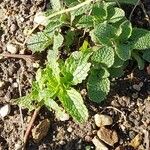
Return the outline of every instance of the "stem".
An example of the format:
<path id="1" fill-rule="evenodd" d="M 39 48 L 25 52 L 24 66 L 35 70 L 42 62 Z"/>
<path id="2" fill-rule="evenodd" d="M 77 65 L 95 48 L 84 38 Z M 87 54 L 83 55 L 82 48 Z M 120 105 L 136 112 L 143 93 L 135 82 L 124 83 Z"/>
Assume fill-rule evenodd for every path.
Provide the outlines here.
<path id="1" fill-rule="evenodd" d="M 24 141 L 24 150 L 29 136 L 29 135 L 34 122 L 39 112 L 41 107 L 37 107 L 39 108 L 35 109 L 33 114 L 31 118 L 28 126 L 25 133 L 23 141 Z"/>

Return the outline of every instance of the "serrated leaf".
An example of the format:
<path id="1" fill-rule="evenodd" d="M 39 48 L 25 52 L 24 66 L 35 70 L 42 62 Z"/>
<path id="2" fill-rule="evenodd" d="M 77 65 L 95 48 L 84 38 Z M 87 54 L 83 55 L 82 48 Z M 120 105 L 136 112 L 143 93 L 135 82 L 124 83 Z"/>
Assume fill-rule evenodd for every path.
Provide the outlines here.
<path id="1" fill-rule="evenodd" d="M 90 35 L 92 39 L 95 43 L 103 44 L 106 45 L 111 46 L 114 44 L 112 43 L 115 38 L 117 38 L 116 32 L 117 34 L 117 29 L 111 25 L 105 22 L 103 23 L 101 23 L 96 26 L 95 29 L 90 32 Z"/>
<path id="2" fill-rule="evenodd" d="M 120 42 L 121 41 L 127 41 L 125 40 L 129 39 L 130 35 L 131 37 L 132 31 L 132 27 L 131 23 L 127 20 L 125 21 L 121 24 L 120 23 L 119 30 L 121 30 L 121 33 L 118 38 Z"/>
<path id="3" fill-rule="evenodd" d="M 59 11 L 61 8 L 61 1 L 59 0 L 52 0 L 50 1 L 52 9 L 55 11 Z"/>
<path id="4" fill-rule="evenodd" d="M 65 90 L 61 90 L 59 94 L 59 98 L 62 103 L 64 107 L 67 111 L 74 119 L 76 121 L 82 123 L 86 121 L 87 121 L 88 117 L 88 111 L 86 107 L 83 102 L 83 100 L 80 94 L 81 93 L 78 93 L 75 89 L 71 88 L 71 89 L 64 91 Z"/>
<path id="5" fill-rule="evenodd" d="M 150 62 L 150 49 L 148 49 L 144 51 L 143 55 L 143 59 L 147 61 L 148 62 Z"/>
<path id="6" fill-rule="evenodd" d="M 145 69 L 144 68 L 144 64 L 145 66 L 144 61 L 140 56 L 138 53 L 134 52 L 132 52 L 132 57 L 136 60 L 138 64 L 138 68 L 141 70 Z"/>
<path id="7" fill-rule="evenodd" d="M 115 7 L 115 8 L 111 6 L 107 8 L 108 13 L 108 17 L 107 18 L 108 22 L 113 23 L 114 23 L 124 18 L 125 17 L 125 13 L 122 9 Z"/>
<path id="8" fill-rule="evenodd" d="M 76 25 L 78 28 L 89 28 L 93 27 L 93 17 L 91 16 L 85 15 L 81 17 Z"/>
<path id="9" fill-rule="evenodd" d="M 92 59 L 91 57 L 92 61 L 99 63 L 104 64 L 108 67 L 111 67 L 113 65 L 114 61 L 114 52 L 113 48 L 107 46 L 103 46 L 105 47 L 99 48 L 97 46 L 97 50 L 93 53 Z"/>
<path id="10" fill-rule="evenodd" d="M 92 72 L 88 79 L 87 86 L 88 91 L 88 95 L 90 99 L 91 100 L 98 103 L 102 101 L 106 98 L 107 95 L 110 90 L 110 82 L 108 78 L 100 78 L 97 73 L 94 72 L 93 74 Z"/>
<path id="11" fill-rule="evenodd" d="M 123 66 L 124 62 L 124 60 L 120 59 L 116 53 L 114 59 L 114 64 L 111 66 L 114 68 L 121 68 L 119 67 Z"/>
<path id="12" fill-rule="evenodd" d="M 47 33 L 43 32 L 39 32 L 36 34 L 34 34 L 28 38 L 27 43 L 28 48 L 31 50 L 32 50 L 33 53 L 37 52 L 41 52 L 45 50 L 48 46 L 52 44 L 52 34 Z"/>
<path id="13" fill-rule="evenodd" d="M 130 39 L 133 43 L 134 45 L 134 49 L 140 49 L 138 50 L 146 49 L 150 48 L 150 31 L 143 29 L 137 28 L 133 28 L 133 30 L 132 35 Z"/>
<path id="14" fill-rule="evenodd" d="M 128 44 L 118 44 L 116 48 L 115 49 L 116 53 L 120 59 L 122 59 L 124 61 L 128 60 L 128 58 L 129 60 L 131 56 L 131 52 L 133 48 L 132 45 Z"/>
<path id="15" fill-rule="evenodd" d="M 91 52 L 88 52 L 84 53 L 80 51 L 75 51 L 77 52 L 73 52 L 69 58 L 65 61 L 65 64 L 62 69 L 62 72 L 65 78 L 67 78 L 68 82 L 70 81 L 72 85 L 75 85 L 82 82 L 82 80 L 86 80 L 85 79 L 88 74 L 87 74 L 90 68 L 90 66 L 91 64 L 87 62 L 91 54 Z"/>

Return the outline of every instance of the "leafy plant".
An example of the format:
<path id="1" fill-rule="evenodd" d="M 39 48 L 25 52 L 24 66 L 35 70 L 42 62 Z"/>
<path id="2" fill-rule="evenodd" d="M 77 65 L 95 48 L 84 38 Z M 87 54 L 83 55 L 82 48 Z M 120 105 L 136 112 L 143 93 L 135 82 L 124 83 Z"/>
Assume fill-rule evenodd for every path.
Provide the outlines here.
<path id="1" fill-rule="evenodd" d="M 81 84 L 84 80 L 87 86 L 89 99 L 98 103 L 105 99 L 110 90 L 110 78 L 119 77 L 124 73 L 125 63 L 132 59 L 136 60 L 140 69 L 144 69 L 144 61 L 150 61 L 150 31 L 133 27 L 129 20 L 125 16 L 124 10 L 120 9 L 114 1 L 112 2 L 96 0 L 96 1 L 89 0 L 82 2 L 82 3 L 76 0 L 65 0 L 64 5 L 58 0 L 58 8 L 53 0 L 52 11 L 46 13 L 48 21 L 48 24 L 42 32 L 39 32 L 31 36 L 28 41 L 28 47 L 34 52 L 39 52 L 47 50 L 48 54 L 45 68 L 42 68 L 37 71 L 36 78 L 32 85 L 32 89 L 30 94 L 22 98 L 17 102 L 21 105 L 27 107 L 31 110 L 35 108 L 38 105 L 45 105 L 49 108 L 55 110 L 57 117 L 63 114 L 63 108 L 74 118 L 75 121 L 80 122 L 85 122 L 88 118 L 88 112 L 86 107 L 80 94 L 76 89 L 78 84 Z M 64 57 L 60 57 L 65 50 L 67 50 L 67 55 Z M 60 101 L 63 107 L 58 104 L 58 100 Z M 63 9 L 64 7 L 68 7 L 68 9 Z"/>

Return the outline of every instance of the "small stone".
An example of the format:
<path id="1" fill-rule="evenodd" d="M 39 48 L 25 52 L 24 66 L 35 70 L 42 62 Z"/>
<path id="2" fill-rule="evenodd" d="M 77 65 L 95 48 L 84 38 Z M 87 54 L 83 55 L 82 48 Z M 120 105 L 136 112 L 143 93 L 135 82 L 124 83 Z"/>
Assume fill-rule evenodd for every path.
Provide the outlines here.
<path id="1" fill-rule="evenodd" d="M 108 150 L 108 148 L 99 140 L 97 136 L 95 136 L 92 140 L 92 141 L 96 148 L 95 150 Z"/>
<path id="2" fill-rule="evenodd" d="M 132 94 L 132 98 L 137 99 L 138 97 L 138 93 L 137 92 Z"/>
<path id="3" fill-rule="evenodd" d="M 135 91 L 140 91 L 141 90 L 141 86 L 137 84 L 134 84 L 133 87 L 133 89 L 137 90 Z"/>
<path id="4" fill-rule="evenodd" d="M 0 115 L 3 119 L 5 117 L 10 113 L 11 109 L 9 104 L 8 104 L 4 105 L 4 106 L 0 108 Z"/>
<path id="5" fill-rule="evenodd" d="M 63 113 L 60 117 L 59 119 L 62 121 L 66 121 L 69 120 L 69 115 L 67 113 Z"/>
<path id="6" fill-rule="evenodd" d="M 73 130 L 70 126 L 67 128 L 67 131 L 71 133 Z"/>
<path id="7" fill-rule="evenodd" d="M 46 120 L 41 121 L 36 127 L 32 129 L 32 136 L 35 143 L 39 143 L 47 134 L 50 127 L 50 121 L 48 119 L 44 119 Z"/>
<path id="8" fill-rule="evenodd" d="M 1 81 L 0 79 L 0 88 L 4 85 L 4 81 Z"/>
<path id="9" fill-rule="evenodd" d="M 99 131 L 97 133 L 98 137 L 107 144 L 111 146 L 115 146 L 113 145 L 118 142 L 118 136 L 116 132 L 117 131 L 113 131 L 104 127 L 101 127 Z"/>
<path id="10" fill-rule="evenodd" d="M 135 136 L 131 141 L 129 145 L 135 148 L 136 150 L 138 148 L 142 140 L 141 135 L 139 134 Z"/>
<path id="11" fill-rule="evenodd" d="M 12 24 L 10 27 L 10 32 L 12 33 L 16 31 L 17 27 L 15 24 Z"/>
<path id="12" fill-rule="evenodd" d="M 107 126 L 105 125 L 110 125 L 114 122 L 113 121 L 111 117 L 107 115 L 103 115 L 101 114 L 102 115 L 97 114 L 94 116 L 95 123 L 98 127 Z"/>
<path id="13" fill-rule="evenodd" d="M 12 54 L 16 54 L 18 50 L 17 46 L 12 44 L 8 43 L 6 47 L 8 52 L 10 52 Z"/>
<path id="14" fill-rule="evenodd" d="M 18 87 L 18 83 L 16 82 L 15 81 L 12 85 L 13 88 L 17 88 Z"/>
<path id="15" fill-rule="evenodd" d="M 22 141 L 18 141 L 15 145 L 15 150 L 21 150 L 23 146 L 21 142 Z"/>
<path id="16" fill-rule="evenodd" d="M 40 66 L 38 62 L 36 62 L 32 64 L 34 68 L 39 68 L 39 66 Z"/>
<path id="17" fill-rule="evenodd" d="M 34 23 L 40 24 L 44 26 L 46 26 L 48 24 L 48 20 L 46 16 L 45 16 L 43 12 L 39 12 L 35 14 Z"/>

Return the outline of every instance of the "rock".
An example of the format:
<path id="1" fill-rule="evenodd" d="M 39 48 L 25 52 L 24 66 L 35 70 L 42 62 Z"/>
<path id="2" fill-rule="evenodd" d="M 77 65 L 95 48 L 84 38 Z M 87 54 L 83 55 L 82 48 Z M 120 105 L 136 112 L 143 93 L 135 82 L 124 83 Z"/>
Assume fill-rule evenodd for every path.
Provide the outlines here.
<path id="1" fill-rule="evenodd" d="M 140 91 L 141 90 L 141 86 L 138 84 L 134 84 L 133 87 L 133 89 L 137 90 L 135 91 Z"/>
<path id="2" fill-rule="evenodd" d="M 67 131 L 71 133 L 73 130 L 70 126 L 67 128 Z"/>
<path id="3" fill-rule="evenodd" d="M 97 136 L 95 136 L 92 140 L 92 141 L 96 148 L 95 150 L 108 150 L 108 148 L 99 140 Z"/>
<path id="4" fill-rule="evenodd" d="M 32 129 L 32 135 L 34 142 L 39 143 L 47 134 L 50 127 L 50 121 L 48 119 L 44 119 L 46 120 L 41 121 L 36 127 Z"/>
<path id="5" fill-rule="evenodd" d="M 101 114 L 102 115 L 97 114 L 94 116 L 95 123 L 98 127 L 107 126 L 105 125 L 110 125 L 114 122 L 113 121 L 111 117 L 107 115 L 103 115 Z"/>
<path id="6" fill-rule="evenodd" d="M 103 141 L 109 145 L 112 146 L 116 143 L 118 142 L 118 136 L 116 132 L 117 131 L 113 131 L 104 127 L 101 127 L 99 131 L 97 133 L 98 137 Z"/>
<path id="7" fill-rule="evenodd" d="M 4 81 L 0 80 L 0 88 L 3 87 L 4 83 Z"/>
<path id="8" fill-rule="evenodd" d="M 39 24 L 45 26 L 48 24 L 48 20 L 46 16 L 45 16 L 43 12 L 39 12 L 35 14 L 34 23 Z"/>
<path id="9" fill-rule="evenodd" d="M 61 121 L 65 121 L 69 120 L 69 115 L 67 113 L 63 113 L 59 118 Z"/>
<path id="10" fill-rule="evenodd" d="M 4 106 L 0 108 L 0 115 L 3 119 L 5 117 L 10 113 L 11 109 L 9 104 L 8 104 L 4 105 Z"/>
<path id="11" fill-rule="evenodd" d="M 6 47 L 8 52 L 10 52 L 12 54 L 16 54 L 18 50 L 17 46 L 13 44 L 8 43 Z"/>
<path id="12" fill-rule="evenodd" d="M 135 148 L 136 150 L 138 148 L 142 140 L 141 135 L 139 134 L 135 136 L 131 141 L 129 145 Z"/>

